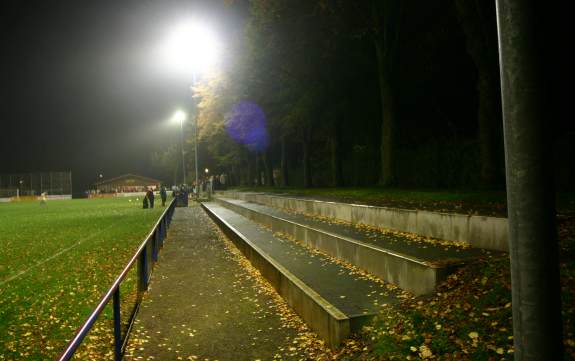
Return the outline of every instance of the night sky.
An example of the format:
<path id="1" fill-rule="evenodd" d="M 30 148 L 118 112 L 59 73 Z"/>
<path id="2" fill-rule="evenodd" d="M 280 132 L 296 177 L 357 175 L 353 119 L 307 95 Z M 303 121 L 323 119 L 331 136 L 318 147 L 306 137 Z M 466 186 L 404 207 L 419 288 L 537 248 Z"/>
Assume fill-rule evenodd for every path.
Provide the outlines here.
<path id="1" fill-rule="evenodd" d="M 191 108 L 190 79 L 167 68 L 161 61 L 159 52 L 172 27 L 192 17 L 204 18 L 217 32 L 225 47 L 221 67 L 231 66 L 242 47 L 242 29 L 247 17 L 247 0 L 123 0 L 77 1 L 62 0 L 38 2 L 4 1 L 0 15 L 0 174 L 23 172 L 72 170 L 74 192 L 81 195 L 102 173 L 105 179 L 126 173 L 154 176 L 150 164 L 151 152 L 179 139 L 179 127 L 167 121 L 177 108 Z M 449 129 L 437 128 L 446 116 L 453 121 L 461 134 L 471 138 L 475 133 L 475 73 L 472 62 L 465 50 L 464 36 L 453 14 L 442 14 L 448 7 L 430 3 L 423 9 L 421 4 L 413 2 L 403 39 L 406 44 L 423 44 L 429 48 L 406 45 L 402 81 L 402 106 L 403 135 L 398 142 L 407 144 L 422 143 L 434 133 L 451 134 Z M 574 124 L 569 117 L 552 118 L 558 134 L 573 133 Z M 449 34 L 429 41 L 421 39 L 430 23 L 446 30 L 435 34 Z M 429 121 L 431 114 L 438 113 L 437 106 L 428 111 L 431 104 L 442 104 L 438 122 Z M 369 75 L 376 79 L 373 67 Z"/>
<path id="2" fill-rule="evenodd" d="M 71 170 L 75 193 L 85 189 L 101 173 L 107 178 L 126 173 L 149 174 L 150 152 L 178 136 L 179 127 L 169 124 L 168 119 L 176 109 L 190 107 L 190 80 L 163 67 L 158 52 L 171 26 L 192 16 L 199 16 L 210 22 L 226 45 L 226 60 L 230 61 L 242 24 L 246 6 L 237 2 L 231 6 L 222 1 L 76 1 L 23 2 L 13 1 L 3 7 L 0 17 L 0 76 L 2 85 L 0 89 L 1 152 L 0 173 Z"/>

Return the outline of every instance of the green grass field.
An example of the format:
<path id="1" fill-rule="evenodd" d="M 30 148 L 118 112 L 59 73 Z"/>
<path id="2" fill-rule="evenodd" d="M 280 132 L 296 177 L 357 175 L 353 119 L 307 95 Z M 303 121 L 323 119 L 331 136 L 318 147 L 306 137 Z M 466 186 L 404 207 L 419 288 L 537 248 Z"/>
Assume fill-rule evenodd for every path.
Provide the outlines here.
<path id="1" fill-rule="evenodd" d="M 165 208 L 160 206 L 153 209 L 142 209 L 141 202 L 135 199 L 119 198 L 117 199 L 53 200 L 43 206 L 36 202 L 0 203 L 0 360 L 39 360 L 54 359 L 62 350 L 75 331 L 94 308 L 97 302 L 126 264 Z M 135 287 L 135 266 L 121 292 Z M 101 332 L 111 336 L 112 331 L 108 329 Z M 100 318 L 110 318 L 109 311 Z M 99 336 L 90 336 L 89 340 L 95 341 Z"/>

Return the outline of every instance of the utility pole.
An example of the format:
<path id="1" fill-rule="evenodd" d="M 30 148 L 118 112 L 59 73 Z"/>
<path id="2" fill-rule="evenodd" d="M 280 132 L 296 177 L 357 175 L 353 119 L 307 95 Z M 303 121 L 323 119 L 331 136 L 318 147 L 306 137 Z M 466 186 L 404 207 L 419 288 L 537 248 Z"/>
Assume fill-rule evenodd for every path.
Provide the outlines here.
<path id="1" fill-rule="evenodd" d="M 557 7 L 546 2 L 518 0 L 496 0 L 500 59 L 500 70 L 504 129 L 509 236 L 511 266 L 515 360 L 563 360 L 561 308 L 557 235 L 556 231 L 551 140 L 551 122 L 557 118 L 553 116 L 554 107 L 551 103 L 549 81 L 551 69 L 549 58 L 553 54 L 549 46 L 556 36 L 549 28 L 552 23 L 550 13 L 556 14 Z"/>

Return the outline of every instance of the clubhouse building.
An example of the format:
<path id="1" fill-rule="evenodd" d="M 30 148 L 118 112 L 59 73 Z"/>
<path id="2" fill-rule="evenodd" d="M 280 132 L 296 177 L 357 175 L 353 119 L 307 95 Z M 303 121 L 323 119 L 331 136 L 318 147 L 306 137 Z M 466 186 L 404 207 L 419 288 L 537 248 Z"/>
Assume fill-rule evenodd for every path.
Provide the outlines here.
<path id="1" fill-rule="evenodd" d="M 159 180 L 143 176 L 131 174 L 127 174 L 106 180 L 102 180 L 93 184 L 93 187 L 97 193 L 108 193 L 106 194 L 115 193 L 135 193 L 144 192 L 149 189 L 154 190 L 158 190 L 162 182 Z"/>

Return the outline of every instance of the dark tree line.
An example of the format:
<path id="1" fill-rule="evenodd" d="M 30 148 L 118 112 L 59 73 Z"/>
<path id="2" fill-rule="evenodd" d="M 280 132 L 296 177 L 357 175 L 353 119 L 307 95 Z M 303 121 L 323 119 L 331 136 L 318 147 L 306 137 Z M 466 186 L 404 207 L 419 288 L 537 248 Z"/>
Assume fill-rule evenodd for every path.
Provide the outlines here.
<path id="1" fill-rule="evenodd" d="M 502 130 L 495 11 L 492 1 L 442 0 L 432 2 L 388 0 L 250 0 L 249 16 L 242 42 L 233 64 L 220 76 L 204 82 L 198 89 L 200 104 L 201 164 L 210 164 L 216 173 L 226 172 L 236 185 L 325 186 L 364 185 L 503 188 L 504 180 Z M 250 101 L 259 105 L 266 114 L 269 142 L 264 149 L 232 141 L 226 131 L 230 108 L 241 101 Z"/>

